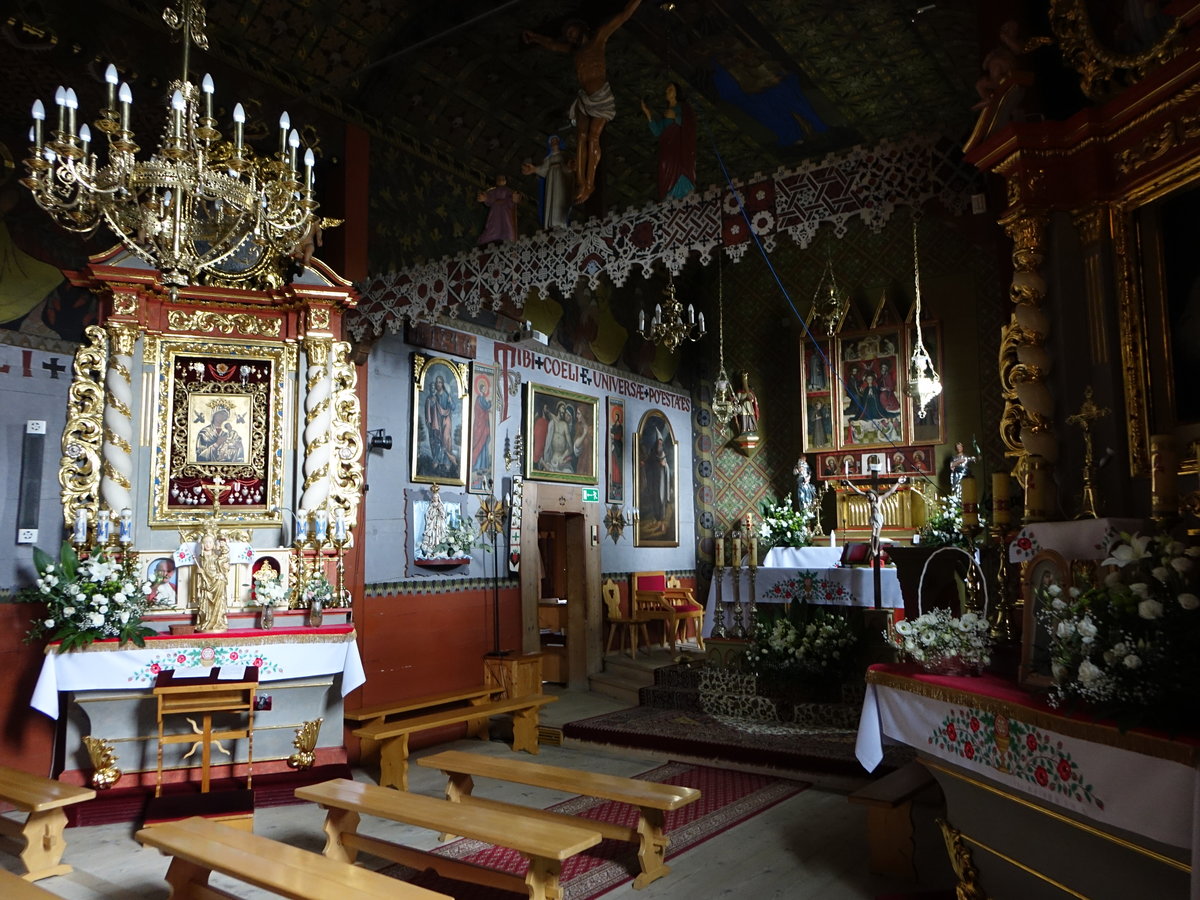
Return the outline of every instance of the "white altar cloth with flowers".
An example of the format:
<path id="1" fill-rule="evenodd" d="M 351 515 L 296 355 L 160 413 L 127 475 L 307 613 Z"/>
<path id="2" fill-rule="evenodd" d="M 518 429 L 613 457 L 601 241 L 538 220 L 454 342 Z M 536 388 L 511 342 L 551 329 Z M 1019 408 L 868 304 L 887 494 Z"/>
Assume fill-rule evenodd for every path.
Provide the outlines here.
<path id="1" fill-rule="evenodd" d="M 789 603 L 794 599 L 802 599 L 813 604 L 870 607 L 874 606 L 873 570 L 868 567 L 842 567 L 803 569 L 776 567 L 757 567 L 755 582 L 755 604 Z M 735 596 L 733 584 L 733 569 L 723 569 L 721 584 L 721 599 L 728 606 L 737 598 L 744 607 L 750 597 L 750 568 L 742 567 L 739 581 L 739 593 Z M 903 609 L 904 604 L 895 568 L 883 567 L 881 571 L 881 606 L 890 609 Z M 710 636 L 717 602 L 717 581 L 714 577 L 710 585 L 705 611 L 704 634 Z"/>
<path id="2" fill-rule="evenodd" d="M 80 651 L 56 653 L 53 645 L 49 646 L 30 706 L 56 720 L 60 715 L 59 692 L 150 689 L 159 671 L 180 667 L 253 666 L 259 668 L 259 683 L 340 673 L 342 697 L 363 684 L 366 679 L 353 628 L 350 624 L 317 628 L 261 630 L 257 629 L 235 630 L 209 635 L 147 637 L 145 648 L 119 647 L 115 640 L 99 641 Z"/>

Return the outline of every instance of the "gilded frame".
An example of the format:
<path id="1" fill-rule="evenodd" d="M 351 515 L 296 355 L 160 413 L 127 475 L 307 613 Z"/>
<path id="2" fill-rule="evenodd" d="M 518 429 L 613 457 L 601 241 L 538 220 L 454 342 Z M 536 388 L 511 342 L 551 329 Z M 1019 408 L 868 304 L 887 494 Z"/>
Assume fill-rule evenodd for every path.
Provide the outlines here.
<path id="1" fill-rule="evenodd" d="M 439 357 L 427 357 L 419 353 L 413 353 L 412 425 L 411 434 L 411 481 L 418 483 L 465 486 L 467 481 L 468 416 L 467 411 L 468 383 L 468 364 Z"/>
<path id="2" fill-rule="evenodd" d="M 634 547 L 679 547 L 678 480 L 678 445 L 670 421 L 661 410 L 653 409 L 643 414 L 639 423 L 633 450 L 634 492 L 638 508 L 634 517 Z M 660 480 L 664 467 L 667 471 L 665 481 Z M 657 446 L 661 438 L 662 448 Z"/>
<path id="3" fill-rule="evenodd" d="M 1052 550 L 1043 550 L 1034 555 L 1023 567 L 1021 580 L 1024 605 L 1021 656 L 1018 681 L 1025 688 L 1038 688 L 1050 685 L 1053 681 L 1050 667 L 1049 648 L 1051 636 L 1037 614 L 1054 599 L 1047 590 L 1050 585 L 1058 585 L 1064 598 L 1072 585 L 1072 567 L 1062 555 Z"/>
<path id="4" fill-rule="evenodd" d="M 905 443 L 908 430 L 909 410 L 905 394 L 906 342 L 902 324 L 837 337 L 835 411 L 836 435 L 834 447 L 846 452 L 886 447 Z M 879 416 L 870 415 L 877 407 L 880 412 Z"/>
<path id="5" fill-rule="evenodd" d="M 525 477 L 530 479 L 588 485 L 598 485 L 596 440 L 599 398 L 531 383 L 526 385 L 525 422 Z M 560 425 L 570 443 L 552 446 Z M 580 435 L 579 427 L 581 423 L 589 430 Z"/>
<path id="6" fill-rule="evenodd" d="M 284 473 L 283 454 L 284 429 L 287 418 L 284 387 L 295 360 L 287 346 L 225 340 L 218 342 L 164 337 L 160 340 L 153 464 L 155 474 L 151 526 L 194 524 L 198 512 L 213 509 L 211 486 L 219 478 L 222 521 L 268 526 L 281 524 Z M 216 431 L 227 433 L 227 441 L 199 446 Z M 225 409 L 223 421 L 217 422 L 220 407 Z"/>

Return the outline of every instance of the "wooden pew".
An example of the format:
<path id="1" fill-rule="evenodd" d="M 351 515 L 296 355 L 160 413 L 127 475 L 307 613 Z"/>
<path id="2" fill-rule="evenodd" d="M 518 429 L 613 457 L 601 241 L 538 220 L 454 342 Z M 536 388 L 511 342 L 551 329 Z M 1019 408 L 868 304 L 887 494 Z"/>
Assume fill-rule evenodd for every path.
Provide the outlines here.
<path id="1" fill-rule="evenodd" d="M 502 687 L 496 685 L 482 686 L 450 691 L 422 697 L 386 702 L 344 712 L 344 719 L 359 723 L 380 724 L 403 714 L 422 710 L 431 711 L 446 707 L 460 707 L 485 703 L 505 692 Z M 361 746 L 362 758 L 367 759 L 375 757 L 378 753 L 377 742 L 363 737 Z M 467 732 L 472 736 L 477 735 L 477 729 L 473 727 Z"/>
<path id="2" fill-rule="evenodd" d="M 915 878 L 912 808 L 913 798 L 936 782 L 928 770 L 919 761 L 915 760 L 905 766 L 869 783 L 848 796 L 847 801 L 868 806 L 867 827 L 870 872 L 910 879 Z"/>
<path id="3" fill-rule="evenodd" d="M 66 846 L 63 834 L 68 819 L 62 807 L 91 799 L 96 795 L 94 790 L 64 783 L 15 769 L 0 766 L 0 799 L 29 814 L 23 824 L 0 816 L 0 834 L 17 840 L 25 848 L 18 854 L 27 869 L 23 876 L 27 882 L 69 873 L 73 867 L 60 863 Z"/>
<path id="4" fill-rule="evenodd" d="M 236 896 L 207 885 L 212 872 L 219 872 L 264 890 L 297 900 L 344 900 L 348 897 L 376 898 L 394 900 L 447 900 L 446 896 L 375 872 L 197 817 L 145 828 L 136 834 L 137 840 L 172 857 L 166 876 L 173 900 L 225 898 Z"/>
<path id="5" fill-rule="evenodd" d="M 663 832 L 664 812 L 682 808 L 700 798 L 700 791 L 695 788 L 649 782 L 621 776 L 602 774 L 459 751 L 444 751 L 416 760 L 420 766 L 441 769 L 448 777 L 446 796 L 451 801 L 531 816 L 552 822 L 571 822 L 596 828 L 605 837 L 638 844 L 641 871 L 634 880 L 634 887 L 640 889 L 671 871 L 663 860 L 669 840 Z M 625 803 L 638 808 L 639 818 L 635 828 L 544 810 L 534 810 L 504 802 L 474 796 L 472 775 Z"/>
<path id="6" fill-rule="evenodd" d="M 8 900 L 48 900 L 56 896 L 19 876 L 6 870 L 0 869 L 0 896 Z"/>
<path id="7" fill-rule="evenodd" d="M 487 720 L 490 716 L 508 713 L 513 713 L 513 751 L 523 750 L 532 754 L 538 754 L 537 730 L 539 710 L 543 705 L 558 700 L 556 696 L 539 694 L 463 707 L 452 708 L 412 717 L 373 723 L 354 730 L 353 735 L 378 741 L 382 743 L 380 784 L 405 790 L 408 786 L 407 769 L 409 735 L 451 724 L 479 722 L 478 737 L 487 741 L 489 733 Z"/>
<path id="8" fill-rule="evenodd" d="M 314 802 L 327 810 L 325 856 L 350 864 L 360 851 L 423 870 L 430 869 L 445 877 L 517 892 L 527 892 L 531 900 L 560 900 L 562 894 L 559 878 L 563 861 L 601 841 L 598 829 L 473 806 L 344 779 L 337 779 L 295 790 L 296 797 Z M 519 852 L 530 863 L 526 876 L 522 877 L 455 860 L 358 833 L 357 829 L 362 813 L 445 833 L 449 832 Z"/>

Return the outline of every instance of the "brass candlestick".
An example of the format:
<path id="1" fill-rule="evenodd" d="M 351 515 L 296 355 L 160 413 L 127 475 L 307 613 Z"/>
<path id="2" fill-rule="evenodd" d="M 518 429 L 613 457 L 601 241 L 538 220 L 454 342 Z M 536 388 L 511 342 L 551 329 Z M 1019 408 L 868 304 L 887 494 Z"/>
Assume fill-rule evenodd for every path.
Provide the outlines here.
<path id="1" fill-rule="evenodd" d="M 717 529 L 714 534 L 716 552 L 715 556 L 714 575 L 716 582 L 716 588 L 713 626 L 710 633 L 711 637 L 722 639 L 727 637 L 727 632 L 725 624 L 725 612 L 723 596 L 724 554 L 724 533 L 721 529 Z"/>

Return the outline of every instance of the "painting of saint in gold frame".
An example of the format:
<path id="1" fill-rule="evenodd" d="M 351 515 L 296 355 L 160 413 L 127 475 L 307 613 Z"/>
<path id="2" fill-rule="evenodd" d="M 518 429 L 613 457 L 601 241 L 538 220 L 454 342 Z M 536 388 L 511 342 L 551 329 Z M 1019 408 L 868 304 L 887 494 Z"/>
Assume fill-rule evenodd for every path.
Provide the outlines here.
<path id="1" fill-rule="evenodd" d="M 412 482 L 463 486 L 467 485 L 468 453 L 467 441 L 468 421 L 468 367 L 465 363 L 413 353 L 414 376 L 412 405 L 413 421 L 411 436 Z"/>
<path id="2" fill-rule="evenodd" d="M 838 339 L 839 387 L 840 400 L 839 433 L 840 446 L 844 449 L 881 447 L 905 442 L 907 411 L 905 407 L 902 372 L 901 337 L 899 330 L 879 330 L 855 336 L 843 336 Z"/>
<path id="3" fill-rule="evenodd" d="M 211 510 L 219 499 L 222 517 L 250 523 L 278 524 L 282 497 L 283 391 L 287 354 L 282 346 L 266 347 L 217 342 L 163 340 L 158 390 L 160 398 L 154 454 L 156 477 L 154 521 L 163 524 L 193 521 L 198 511 Z"/>
<path id="4" fill-rule="evenodd" d="M 637 499 L 637 512 L 634 523 L 634 547 L 677 547 L 679 543 L 677 444 L 670 422 L 661 410 L 650 410 L 643 415 L 639 423 L 634 449 L 635 495 Z"/>

